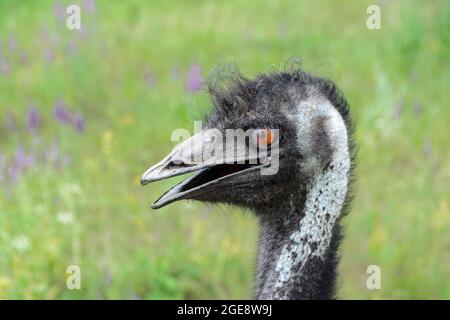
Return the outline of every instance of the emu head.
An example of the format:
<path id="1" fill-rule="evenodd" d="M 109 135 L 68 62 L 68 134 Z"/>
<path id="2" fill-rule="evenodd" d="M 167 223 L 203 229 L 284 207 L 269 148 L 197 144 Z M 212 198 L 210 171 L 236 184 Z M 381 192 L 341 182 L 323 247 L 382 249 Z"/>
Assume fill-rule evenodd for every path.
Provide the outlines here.
<path id="1" fill-rule="evenodd" d="M 213 103 L 213 108 L 203 130 L 176 147 L 170 154 L 143 174 L 141 181 L 143 185 L 155 181 L 191 172 L 195 173 L 169 190 L 152 205 L 153 208 L 159 208 L 169 203 L 183 199 L 229 203 L 255 209 L 273 205 L 305 190 L 313 177 L 328 166 L 335 150 L 341 142 L 347 143 L 346 123 L 348 112 L 347 104 L 332 82 L 315 77 L 302 71 L 294 71 L 262 75 L 253 80 L 248 80 L 237 74 L 226 88 L 210 85 L 209 90 Z M 240 130 L 235 132 L 244 133 L 244 139 L 230 139 L 229 129 Z"/>

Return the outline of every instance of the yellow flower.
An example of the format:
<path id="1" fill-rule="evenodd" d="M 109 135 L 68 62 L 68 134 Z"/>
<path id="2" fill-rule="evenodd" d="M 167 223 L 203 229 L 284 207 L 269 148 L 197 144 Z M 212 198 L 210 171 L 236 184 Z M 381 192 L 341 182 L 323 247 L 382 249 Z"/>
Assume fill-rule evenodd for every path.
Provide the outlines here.
<path id="1" fill-rule="evenodd" d="M 4 292 L 8 289 L 11 284 L 11 280 L 7 277 L 0 277 L 0 292 Z"/>
<path id="2" fill-rule="evenodd" d="M 123 117 L 122 122 L 125 127 L 129 126 L 133 124 L 135 120 L 135 118 L 133 114 L 127 114 Z"/>
<path id="3" fill-rule="evenodd" d="M 435 229 L 439 229 L 443 228 L 449 220 L 450 218 L 450 212 L 448 203 L 446 201 L 442 200 L 438 209 L 433 215 L 432 218 L 432 225 Z"/>
<path id="4" fill-rule="evenodd" d="M 193 230 L 193 240 L 194 238 L 196 242 L 200 242 L 201 244 L 204 240 L 205 232 L 205 226 L 203 221 L 202 220 L 198 220 L 200 221 L 197 221 Z"/>
<path id="5" fill-rule="evenodd" d="M 133 204 L 137 202 L 137 198 L 135 194 L 131 193 L 127 193 L 123 198 L 124 202 L 125 202 L 129 204 Z"/>
<path id="6" fill-rule="evenodd" d="M 239 245 L 230 238 L 226 237 L 222 240 L 221 245 L 222 252 L 224 252 L 230 255 L 238 255 L 240 251 L 240 249 Z"/>
<path id="7" fill-rule="evenodd" d="M 102 147 L 103 152 L 107 155 L 109 155 L 111 152 L 111 148 L 113 137 L 113 132 L 110 130 L 106 130 L 102 135 L 101 139 Z"/>
<path id="8" fill-rule="evenodd" d="M 134 223 L 139 232 L 143 234 L 147 232 L 145 221 L 140 217 L 135 217 L 133 220 Z"/>
<path id="9" fill-rule="evenodd" d="M 375 247 L 382 246 L 386 241 L 386 233 L 384 229 L 380 225 L 376 225 L 373 231 L 372 230 L 371 239 L 372 245 Z"/>
<path id="10" fill-rule="evenodd" d="M 83 160 L 83 164 L 87 169 L 92 170 L 96 170 L 97 164 L 94 160 L 95 159 L 89 158 L 84 158 Z"/>

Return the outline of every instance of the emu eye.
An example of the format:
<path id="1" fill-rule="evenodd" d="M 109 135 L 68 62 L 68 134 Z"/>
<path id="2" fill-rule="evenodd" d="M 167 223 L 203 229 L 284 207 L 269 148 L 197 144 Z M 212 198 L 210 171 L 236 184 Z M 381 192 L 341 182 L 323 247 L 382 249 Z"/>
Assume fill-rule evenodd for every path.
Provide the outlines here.
<path id="1" fill-rule="evenodd" d="M 263 148 L 271 146 L 274 143 L 277 136 L 277 130 L 266 128 L 262 129 L 256 129 L 252 130 L 250 137 L 253 144 Z"/>

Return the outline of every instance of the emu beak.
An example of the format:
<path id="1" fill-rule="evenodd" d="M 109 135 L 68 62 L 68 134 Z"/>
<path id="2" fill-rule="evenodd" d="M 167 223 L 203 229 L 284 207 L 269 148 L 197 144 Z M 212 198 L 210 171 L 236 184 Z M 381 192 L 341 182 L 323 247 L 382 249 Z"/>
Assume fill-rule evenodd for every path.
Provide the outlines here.
<path id="1" fill-rule="evenodd" d="M 220 190 L 220 186 L 222 181 L 230 177 L 242 174 L 246 172 L 258 169 L 270 165 L 268 158 L 260 159 L 257 152 L 253 152 L 250 150 L 245 151 L 246 146 L 233 143 L 224 145 L 222 136 L 212 129 L 206 129 L 189 138 L 173 149 L 171 153 L 158 163 L 146 170 L 141 178 L 141 184 L 145 185 L 152 182 L 192 172 L 196 173 L 170 189 L 151 205 L 153 209 L 160 208 L 170 203 L 183 199 L 194 199 L 199 195 Z"/>

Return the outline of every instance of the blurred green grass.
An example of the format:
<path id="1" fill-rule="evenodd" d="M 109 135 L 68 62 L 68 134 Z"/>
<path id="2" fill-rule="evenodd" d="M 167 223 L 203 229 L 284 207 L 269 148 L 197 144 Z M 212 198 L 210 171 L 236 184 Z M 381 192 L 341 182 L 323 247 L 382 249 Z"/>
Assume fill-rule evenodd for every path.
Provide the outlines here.
<path id="1" fill-rule="evenodd" d="M 192 119 L 200 119 L 210 105 L 205 91 L 194 94 L 185 91 L 186 76 L 192 65 L 200 65 L 204 76 L 220 62 L 234 61 L 247 76 L 282 69 L 291 56 L 301 56 L 304 69 L 317 75 L 332 78 L 345 93 L 358 124 L 356 138 L 359 148 L 356 194 L 352 211 L 345 221 L 346 236 L 342 249 L 339 297 L 346 299 L 409 299 L 450 298 L 450 156 L 449 147 L 450 9 L 447 1 L 381 1 L 382 30 L 371 31 L 366 28 L 366 9 L 371 1 L 340 3 L 333 1 L 289 1 L 265 2 L 253 0 L 211 1 L 66 1 L 25 1 L 1 0 L 0 8 L 0 152 L 9 167 L 19 145 L 36 157 L 34 164 L 25 170 L 13 185 L 5 167 L 0 185 L 0 298 L 139 298 L 152 299 L 251 298 L 254 262 L 257 250 L 257 224 L 251 215 L 229 207 L 210 207 L 196 203 L 178 203 L 154 212 L 148 205 L 174 181 L 165 181 L 146 189 L 139 186 L 139 175 L 172 148 L 170 134 L 174 128 L 193 128 Z M 56 101 L 63 101 L 71 111 L 82 113 L 86 121 L 85 131 L 81 133 L 53 118 Z M 68 30 L 61 9 L 72 3 L 81 5 L 83 32 Z M 78 264 L 82 272 L 82 290 L 68 290 L 65 285 L 67 265 Z M 374 264 L 381 267 L 383 289 L 370 291 L 366 287 L 366 267 Z M 31 133 L 26 129 L 27 114 L 31 105 L 35 105 L 41 118 L 40 129 Z M 49 151 L 51 160 L 42 158 Z"/>

